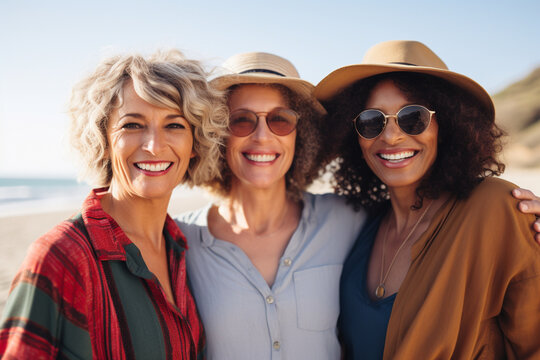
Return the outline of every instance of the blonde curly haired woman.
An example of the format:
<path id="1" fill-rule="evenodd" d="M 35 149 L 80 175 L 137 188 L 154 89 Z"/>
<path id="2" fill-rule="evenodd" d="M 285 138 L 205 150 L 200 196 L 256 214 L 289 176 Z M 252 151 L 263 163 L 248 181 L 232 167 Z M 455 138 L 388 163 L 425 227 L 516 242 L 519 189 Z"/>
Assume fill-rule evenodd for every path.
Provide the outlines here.
<path id="1" fill-rule="evenodd" d="M 203 356 L 205 343 L 202 326 L 186 280 L 185 261 L 186 240 L 174 221 L 166 213 L 172 191 L 179 183 L 198 184 L 218 175 L 219 142 L 224 136 L 227 112 L 220 92 L 208 87 L 205 73 L 198 62 L 186 59 L 177 51 L 157 53 L 147 58 L 135 55 L 119 56 L 103 61 L 92 74 L 80 82 L 74 89 L 70 105 L 71 115 L 71 143 L 82 159 L 84 174 L 100 187 L 92 191 L 85 201 L 79 214 L 60 224 L 35 242 L 15 279 L 5 308 L 0 335 L 0 355 L 13 358 L 40 359 L 58 358 L 105 359 L 146 358 L 159 359 L 194 359 Z"/>

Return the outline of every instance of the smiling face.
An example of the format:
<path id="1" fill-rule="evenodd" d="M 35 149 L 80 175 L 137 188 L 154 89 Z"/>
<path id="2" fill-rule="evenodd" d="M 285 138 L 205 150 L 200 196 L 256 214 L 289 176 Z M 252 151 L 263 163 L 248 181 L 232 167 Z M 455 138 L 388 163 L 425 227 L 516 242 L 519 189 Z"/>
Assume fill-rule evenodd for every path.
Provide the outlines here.
<path id="1" fill-rule="evenodd" d="M 232 186 L 246 185 L 258 188 L 267 188 L 273 186 L 285 186 L 285 175 L 292 164 L 295 148 L 296 130 L 286 136 L 279 136 L 272 133 L 266 123 L 266 114 L 277 107 L 287 108 L 288 105 L 278 89 L 270 87 L 255 85 L 240 85 L 230 94 L 228 103 L 230 112 L 242 109 L 253 111 L 259 116 L 258 126 L 253 133 L 245 137 L 230 136 L 227 144 L 226 159 L 233 176 Z"/>
<path id="2" fill-rule="evenodd" d="M 359 137 L 359 142 L 364 158 L 371 169 L 379 178 L 384 183 L 390 188 L 410 187 L 414 191 L 422 179 L 426 175 L 436 159 L 437 151 L 438 125 L 434 114 L 429 127 L 419 135 L 412 136 L 405 133 L 398 127 L 395 117 L 388 118 L 388 122 L 385 129 L 378 137 L 369 140 Z M 391 80 L 384 80 L 374 87 L 365 105 L 365 109 L 377 109 L 388 115 L 394 115 L 402 108 L 413 103 L 407 99 L 403 92 L 397 88 Z"/>
<path id="3" fill-rule="evenodd" d="M 107 128 L 108 152 L 112 165 L 112 174 L 111 190 L 119 196 L 130 197 L 139 197 L 149 199 L 168 197 L 172 191 L 183 179 L 193 153 L 193 138 L 190 125 L 178 110 L 166 108 L 157 107 L 140 98 L 135 91 L 131 82 L 127 82 L 123 89 L 123 102 L 121 106 L 113 110 Z"/>

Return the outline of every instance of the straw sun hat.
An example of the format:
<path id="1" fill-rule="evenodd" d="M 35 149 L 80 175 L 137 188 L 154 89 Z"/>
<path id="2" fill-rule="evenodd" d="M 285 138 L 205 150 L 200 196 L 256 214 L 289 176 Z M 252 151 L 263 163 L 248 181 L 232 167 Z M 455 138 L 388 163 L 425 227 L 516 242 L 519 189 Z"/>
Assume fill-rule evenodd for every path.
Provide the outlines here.
<path id="1" fill-rule="evenodd" d="M 210 81 L 211 85 L 220 90 L 225 90 L 233 85 L 244 84 L 280 84 L 288 88 L 302 98 L 308 101 L 320 114 L 327 113 L 322 106 L 313 96 L 314 85 L 307 81 L 301 79 L 298 72 L 292 63 L 286 59 L 273 54 L 262 52 L 248 52 L 234 55 L 225 61 L 221 67 L 221 73 L 216 77 Z"/>
<path id="2" fill-rule="evenodd" d="M 494 106 L 490 96 L 483 87 L 471 79 L 461 74 L 450 71 L 444 62 L 430 49 L 425 45 L 416 41 L 409 41 L 397 40 L 379 43 L 368 50 L 361 64 L 345 66 L 330 73 L 316 86 L 314 94 L 317 99 L 322 102 L 331 100 L 343 90 L 358 81 L 375 75 L 392 72 L 410 72 L 428 74 L 445 80 L 461 88 L 473 96 L 494 116 Z"/>

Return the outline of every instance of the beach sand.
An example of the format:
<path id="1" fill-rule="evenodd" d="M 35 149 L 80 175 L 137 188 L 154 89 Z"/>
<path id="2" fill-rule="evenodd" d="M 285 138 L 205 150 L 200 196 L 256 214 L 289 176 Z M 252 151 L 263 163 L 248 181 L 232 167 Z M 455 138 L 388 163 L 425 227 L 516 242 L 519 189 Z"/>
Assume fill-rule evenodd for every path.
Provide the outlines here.
<path id="1" fill-rule="evenodd" d="M 48 231 L 58 223 L 74 214 L 78 210 L 69 210 L 18 216 L 0 217 L 0 313 L 4 306 L 11 282 L 24 258 L 29 245 L 36 239 Z M 536 194 L 540 194 L 540 168 L 536 169 L 508 169 L 502 177 L 523 187 L 533 190 Z M 172 215 L 199 208 L 210 202 L 211 197 L 201 192 L 193 192 L 184 197 L 172 197 L 168 212 Z M 329 189 L 323 184 L 318 184 L 310 190 L 317 192 L 323 192 Z"/>

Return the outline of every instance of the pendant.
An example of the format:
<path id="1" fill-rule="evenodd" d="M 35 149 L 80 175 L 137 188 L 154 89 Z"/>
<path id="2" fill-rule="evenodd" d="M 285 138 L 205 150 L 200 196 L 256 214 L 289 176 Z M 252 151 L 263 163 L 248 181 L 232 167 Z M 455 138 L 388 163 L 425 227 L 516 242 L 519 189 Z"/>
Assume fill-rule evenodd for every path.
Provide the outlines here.
<path id="1" fill-rule="evenodd" d="M 375 296 L 379 299 L 383 298 L 383 297 L 385 293 L 385 289 L 384 284 L 381 284 L 376 288 L 375 292 Z"/>

